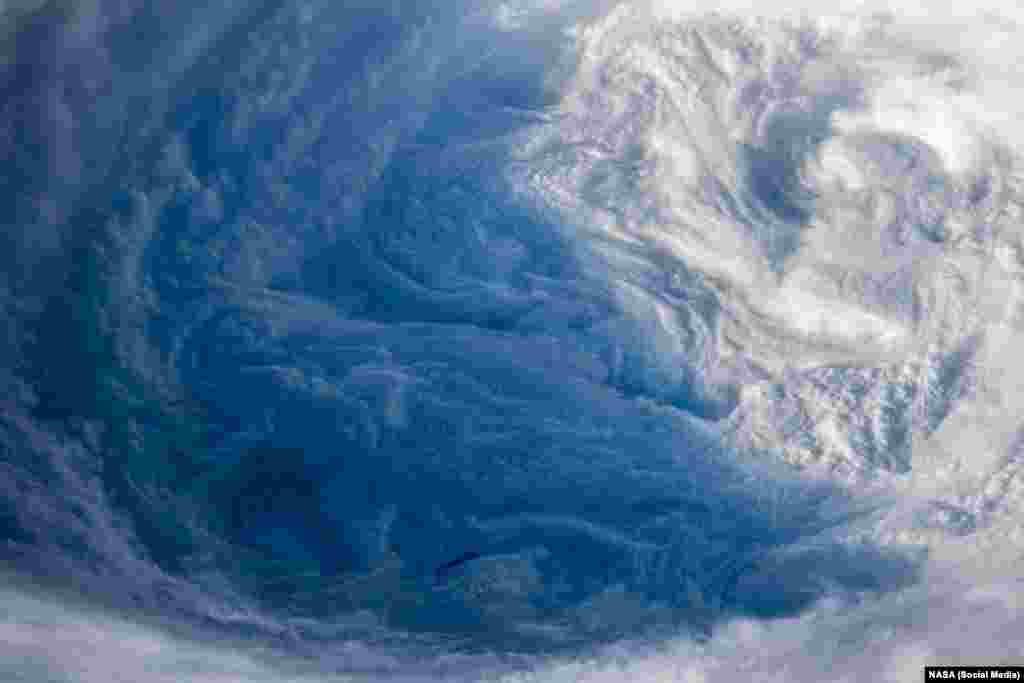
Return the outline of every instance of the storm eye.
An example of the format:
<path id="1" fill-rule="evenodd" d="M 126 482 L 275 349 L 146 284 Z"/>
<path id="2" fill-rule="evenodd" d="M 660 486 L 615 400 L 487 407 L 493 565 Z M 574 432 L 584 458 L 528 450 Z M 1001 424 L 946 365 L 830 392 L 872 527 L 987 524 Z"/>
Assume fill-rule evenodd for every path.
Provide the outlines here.
<path id="1" fill-rule="evenodd" d="M 747 173 L 751 191 L 760 204 L 781 220 L 793 223 L 805 223 L 810 217 L 809 201 L 813 195 L 803 181 L 802 174 L 806 159 L 813 155 L 827 134 L 827 118 L 820 116 L 816 119 L 808 113 L 796 112 L 776 115 L 766 127 L 760 143 L 747 149 Z M 793 245 L 780 245 L 781 249 L 793 248 Z"/>

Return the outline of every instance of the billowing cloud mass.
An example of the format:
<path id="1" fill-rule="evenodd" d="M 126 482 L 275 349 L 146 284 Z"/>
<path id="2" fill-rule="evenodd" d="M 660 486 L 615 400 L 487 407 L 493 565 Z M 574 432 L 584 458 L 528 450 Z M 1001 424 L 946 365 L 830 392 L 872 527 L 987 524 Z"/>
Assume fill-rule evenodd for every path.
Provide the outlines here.
<path id="1" fill-rule="evenodd" d="M 1023 364 L 1024 196 L 1023 12 L 1009 3 L 760 2 L 556 1 L 145 3 L 97 1 L 0 3 L 0 201 L 0 559 L 0 677 L 38 681 L 710 681 L 918 681 L 925 663 L 1019 663 L 1024 654 Z"/>

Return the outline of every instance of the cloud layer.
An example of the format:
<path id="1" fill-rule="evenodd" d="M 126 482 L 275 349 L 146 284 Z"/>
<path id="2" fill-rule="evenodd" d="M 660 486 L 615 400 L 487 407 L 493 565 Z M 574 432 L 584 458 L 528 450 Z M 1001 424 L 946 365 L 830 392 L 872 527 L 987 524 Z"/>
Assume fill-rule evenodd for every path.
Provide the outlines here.
<path id="1" fill-rule="evenodd" d="M 797 2 L 769 9 L 728 2 L 712 13 L 677 3 L 508 2 L 394 6 L 265 3 L 156 10 L 101 2 L 59 10 L 5 7 L 4 87 L 10 91 L 4 153 L 25 172 L 13 195 L 11 254 L 52 268 L 7 269 L 3 315 L 11 347 L 38 376 L 16 380 L 0 426 L 7 449 L 1 523 L 12 564 L 69 574 L 100 603 L 138 601 L 163 627 L 12 588 L 1 625 L 10 652 L 42 680 L 303 680 L 404 676 L 411 680 L 703 680 L 744 675 L 818 681 L 831 663 L 836 682 L 873 671 L 884 680 L 908 680 L 924 661 L 1019 657 L 1019 588 L 1011 573 L 1022 552 L 1019 412 L 1024 383 L 1018 364 L 1022 188 L 1014 61 L 1022 18 L 997 5 L 963 15 L 931 1 L 899 9 L 851 2 L 830 13 Z M 234 637 L 206 648 L 186 643 L 210 631 Z M 202 414 L 202 439 L 184 440 L 191 417 Z M 243 655 L 240 640 L 277 649 Z"/>

